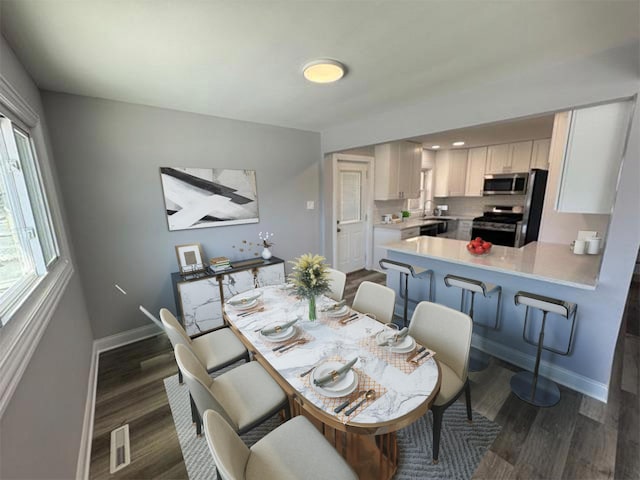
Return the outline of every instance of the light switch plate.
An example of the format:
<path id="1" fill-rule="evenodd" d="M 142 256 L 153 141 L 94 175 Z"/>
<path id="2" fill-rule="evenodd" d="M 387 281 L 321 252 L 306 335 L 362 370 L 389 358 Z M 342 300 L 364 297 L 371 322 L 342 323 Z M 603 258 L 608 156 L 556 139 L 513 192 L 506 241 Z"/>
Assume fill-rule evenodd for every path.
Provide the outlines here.
<path id="1" fill-rule="evenodd" d="M 309 210 L 313 210 L 315 207 L 315 202 L 313 201 L 307 201 L 306 206 L 307 209 Z"/>

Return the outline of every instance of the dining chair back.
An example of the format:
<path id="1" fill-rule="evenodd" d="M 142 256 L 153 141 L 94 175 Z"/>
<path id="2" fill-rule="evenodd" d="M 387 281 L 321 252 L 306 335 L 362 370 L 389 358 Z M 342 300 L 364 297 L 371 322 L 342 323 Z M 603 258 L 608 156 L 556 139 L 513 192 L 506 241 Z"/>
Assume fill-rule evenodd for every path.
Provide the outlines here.
<path id="1" fill-rule="evenodd" d="M 206 370 L 190 349 L 182 344 L 177 344 L 174 349 L 176 361 L 189 389 L 192 398 L 199 412 L 204 412 L 209 409 L 212 409 L 219 413 L 229 424 L 233 425 L 234 423 L 214 396 L 210 388 L 214 381 L 209 375 Z"/>
<path id="2" fill-rule="evenodd" d="M 160 318 L 166 333 L 170 340 L 174 349 L 178 344 L 182 344 L 186 346 L 191 350 L 191 340 L 184 329 L 173 314 L 167 308 L 162 308 L 160 311 Z"/>
<path id="3" fill-rule="evenodd" d="M 329 278 L 330 292 L 327 294 L 330 298 L 337 302 L 341 301 L 343 299 L 345 284 L 346 286 L 346 274 L 336 269 L 329 268 L 327 269 Z"/>
<path id="4" fill-rule="evenodd" d="M 204 427 L 204 431 L 209 449 L 213 457 L 216 468 L 218 472 L 218 477 L 227 480 L 240 480 L 245 479 L 245 470 L 250 454 L 250 450 L 238 435 L 222 417 L 212 410 L 208 410 L 203 414 Z"/>
<path id="5" fill-rule="evenodd" d="M 394 312 L 395 302 L 395 291 L 389 287 L 368 281 L 363 281 L 359 286 L 353 302 L 352 308 L 360 313 L 373 314 L 377 320 L 383 323 L 388 323 L 392 321 Z"/>

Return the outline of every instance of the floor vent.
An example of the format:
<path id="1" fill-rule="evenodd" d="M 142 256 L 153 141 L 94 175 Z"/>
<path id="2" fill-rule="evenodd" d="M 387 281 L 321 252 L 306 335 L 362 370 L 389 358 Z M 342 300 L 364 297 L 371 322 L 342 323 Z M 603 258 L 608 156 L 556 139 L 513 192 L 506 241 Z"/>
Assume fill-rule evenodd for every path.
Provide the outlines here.
<path id="1" fill-rule="evenodd" d="M 129 424 L 127 424 L 116 429 L 111 432 L 110 466 L 110 473 L 112 474 L 120 470 L 130 464 L 131 459 L 130 454 Z"/>

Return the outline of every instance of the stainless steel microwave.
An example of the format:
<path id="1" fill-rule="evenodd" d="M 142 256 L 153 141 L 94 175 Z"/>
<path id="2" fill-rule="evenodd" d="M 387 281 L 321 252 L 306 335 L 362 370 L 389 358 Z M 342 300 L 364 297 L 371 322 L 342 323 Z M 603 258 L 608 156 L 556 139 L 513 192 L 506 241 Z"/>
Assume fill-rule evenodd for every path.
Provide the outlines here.
<path id="1" fill-rule="evenodd" d="M 526 193 L 529 174 L 527 173 L 511 173 L 509 174 L 497 174 L 485 175 L 483 187 L 483 195 L 521 195 Z"/>

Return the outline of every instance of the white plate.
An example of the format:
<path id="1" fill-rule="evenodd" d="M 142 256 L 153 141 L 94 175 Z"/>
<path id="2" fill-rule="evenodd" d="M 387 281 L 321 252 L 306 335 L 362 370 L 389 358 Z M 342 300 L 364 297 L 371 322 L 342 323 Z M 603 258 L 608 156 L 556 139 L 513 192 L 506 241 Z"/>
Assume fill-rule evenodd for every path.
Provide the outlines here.
<path id="1" fill-rule="evenodd" d="M 358 382 L 358 374 L 352 369 L 334 383 L 322 387 L 314 385 L 314 380 L 320 378 L 333 370 L 337 370 L 345 365 L 340 362 L 327 362 L 317 367 L 310 375 L 311 384 L 316 391 L 324 396 L 332 398 L 342 397 L 351 393 L 357 388 Z"/>
<path id="2" fill-rule="evenodd" d="M 347 314 L 349 310 L 350 309 L 346 306 L 342 306 L 342 307 L 336 310 L 329 310 L 326 312 L 327 316 L 336 318 L 341 317 Z"/>
<path id="3" fill-rule="evenodd" d="M 294 324 L 286 329 L 278 333 L 266 335 L 261 332 L 261 335 L 266 339 L 272 342 L 281 342 L 289 339 L 293 337 L 296 333 L 296 328 Z"/>
<path id="4" fill-rule="evenodd" d="M 414 339 L 410 336 L 406 336 L 397 344 L 389 347 L 390 351 L 397 353 L 407 353 L 412 351 L 415 347 L 416 343 Z"/>
<path id="5" fill-rule="evenodd" d="M 234 305 L 232 305 L 234 309 L 241 311 L 242 311 L 248 310 L 255 307 L 258 303 L 258 299 L 254 299 L 254 300 L 249 301 L 246 303 Z"/>
<path id="6" fill-rule="evenodd" d="M 237 308 L 245 305 L 250 302 L 256 301 L 262 296 L 262 292 L 249 294 L 249 292 L 243 292 L 245 293 L 238 294 L 230 299 L 226 301 L 226 303 L 233 306 Z"/>

